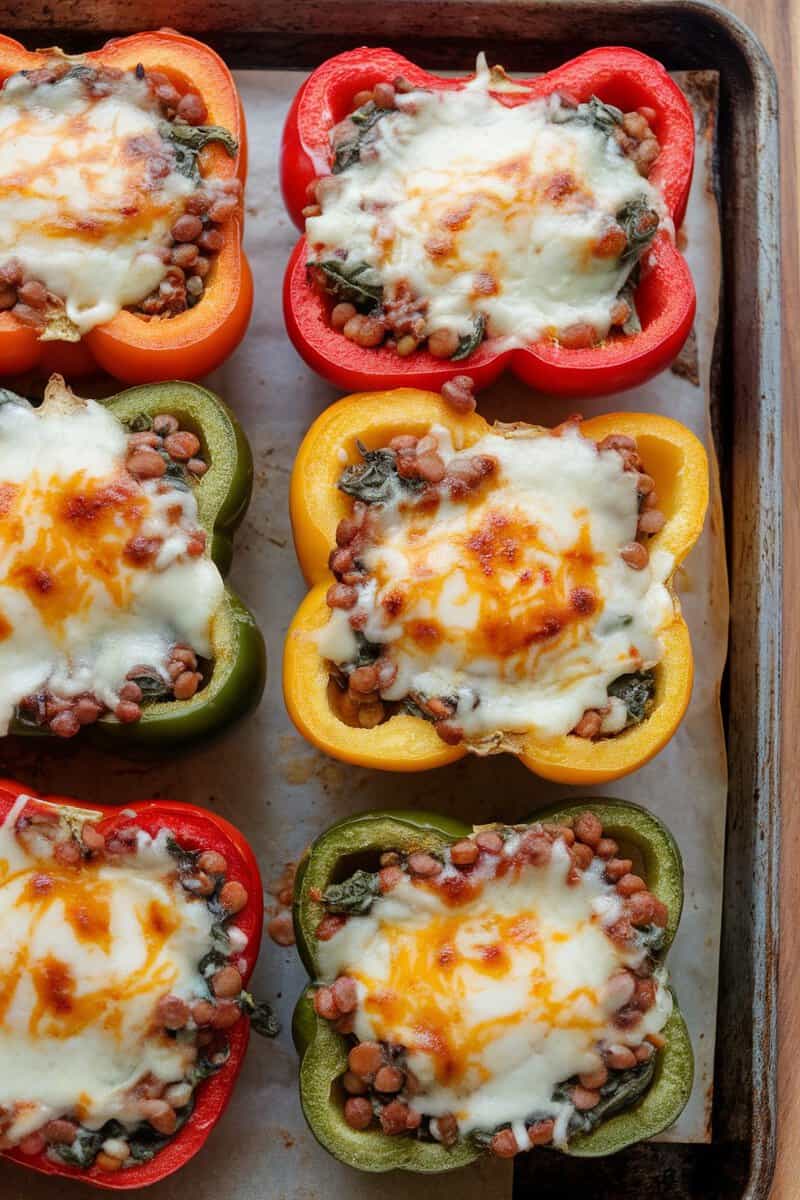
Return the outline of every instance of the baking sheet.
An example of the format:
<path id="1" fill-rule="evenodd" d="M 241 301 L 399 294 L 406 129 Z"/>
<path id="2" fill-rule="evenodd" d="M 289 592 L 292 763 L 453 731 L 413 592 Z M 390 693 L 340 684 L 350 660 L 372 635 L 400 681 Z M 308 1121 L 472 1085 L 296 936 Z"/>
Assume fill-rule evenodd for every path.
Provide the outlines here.
<path id="1" fill-rule="evenodd" d="M 390 775 L 339 764 L 314 751 L 294 732 L 283 707 L 280 685 L 281 648 L 287 625 L 305 590 L 294 558 L 288 515 L 288 478 L 295 450 L 309 423 L 337 393 L 302 364 L 284 334 L 280 302 L 281 273 L 297 234 L 283 211 L 275 167 L 283 116 L 303 76 L 295 72 L 237 72 L 251 135 L 246 240 L 257 285 L 256 311 L 247 339 L 230 361 L 207 381 L 236 408 L 252 441 L 257 481 L 250 511 L 238 536 L 231 581 L 261 621 L 268 640 L 270 675 L 264 702 L 254 717 L 207 750 L 155 766 L 125 763 L 70 742 L 46 749 L 19 744 L 0 753 L 0 768 L 37 787 L 109 802 L 164 795 L 206 804 L 239 825 L 254 845 L 267 886 L 319 831 L 345 813 L 377 807 L 418 806 L 453 812 L 474 821 L 523 819 L 536 807 L 577 791 L 538 779 L 511 758 L 469 759 L 421 776 Z M 671 975 L 692 1033 L 696 1059 L 696 1085 L 689 1105 L 666 1139 L 680 1142 L 708 1140 L 713 1065 L 726 785 L 725 751 L 719 707 L 719 687 L 726 654 L 728 609 L 721 502 L 714 468 L 710 514 L 703 535 L 677 580 L 696 651 L 696 675 L 691 707 L 677 736 L 653 762 L 624 781 L 582 792 L 612 794 L 644 802 L 668 823 L 680 843 L 686 871 L 686 898 L 681 930 L 670 956 Z M 296 1058 L 290 1038 L 291 1010 L 305 977 L 294 952 L 265 940 L 253 987 L 276 1000 L 284 1031 L 273 1045 L 254 1040 L 233 1101 L 206 1150 L 176 1176 L 147 1191 L 154 1200 L 217 1200 L 221 1188 L 235 1200 L 398 1200 L 409 1191 L 470 1199 L 511 1195 L 511 1165 L 489 1160 L 436 1180 L 361 1176 L 331 1160 L 308 1133 L 297 1101 Z M 710 447 L 709 382 L 720 278 L 719 228 L 712 183 L 713 115 L 716 110 L 716 75 L 698 72 L 677 77 L 689 93 L 697 118 L 697 166 L 682 240 L 699 292 L 695 347 L 682 357 L 681 369 L 620 397 L 581 403 L 585 416 L 615 409 L 662 411 L 685 421 Z M 575 402 L 537 398 L 514 380 L 505 380 L 481 395 L 479 403 L 485 417 L 556 423 L 575 409 Z M 10 1200 L 45 1200 L 54 1185 L 8 1164 L 2 1164 L 2 1195 Z M 70 1194 L 94 1196 L 93 1190 L 73 1184 Z"/>

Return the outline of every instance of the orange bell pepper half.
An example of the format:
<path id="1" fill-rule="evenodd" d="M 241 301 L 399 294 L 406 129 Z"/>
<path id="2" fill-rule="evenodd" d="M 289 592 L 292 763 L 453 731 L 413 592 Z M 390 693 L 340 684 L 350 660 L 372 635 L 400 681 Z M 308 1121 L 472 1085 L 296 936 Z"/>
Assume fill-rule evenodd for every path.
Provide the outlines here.
<path id="1" fill-rule="evenodd" d="M 129 384 L 144 383 L 173 378 L 194 379 L 215 369 L 232 353 L 244 336 L 252 310 L 253 296 L 252 275 L 242 247 L 243 212 L 241 207 L 223 226 L 224 244 L 213 260 L 202 298 L 194 307 L 169 318 L 148 321 L 124 309 L 107 323 L 90 331 L 77 343 L 39 340 L 35 329 L 21 325 L 10 312 L 0 312 L 0 377 L 38 369 L 71 377 L 100 369 Z M 163 71 L 180 92 L 190 90 L 201 95 L 208 112 L 207 123 L 224 127 L 238 142 L 238 154 L 232 159 L 220 144 L 207 145 L 200 154 L 201 172 L 223 180 L 238 177 L 244 185 L 248 161 L 244 112 L 233 78 L 221 58 L 203 43 L 168 29 L 108 41 L 101 49 L 76 57 L 76 62 L 98 63 L 123 70 L 131 70 L 141 63 L 145 69 Z M 48 51 L 29 51 L 12 38 L 0 36 L 0 86 L 11 74 L 43 66 L 51 56 Z"/>
<path id="2" fill-rule="evenodd" d="M 357 440 L 369 449 L 385 447 L 393 436 L 404 434 L 424 435 L 434 423 L 448 429 L 458 450 L 471 446 L 491 430 L 480 415 L 459 416 L 434 393 L 410 389 L 350 395 L 330 407 L 313 423 L 296 456 L 290 492 L 292 526 L 299 563 L 311 590 L 300 606 L 288 631 L 284 655 L 284 694 L 288 712 L 300 732 L 324 753 L 353 764 L 395 771 L 416 771 L 441 766 L 463 757 L 469 750 L 465 744 L 450 745 L 441 740 L 430 721 L 400 712 L 372 729 L 353 727 L 340 718 L 330 700 L 329 665 L 318 651 L 317 635 L 330 616 L 325 594 L 334 579 L 327 564 L 339 520 L 350 513 L 352 501 L 336 487 L 345 464 L 358 461 Z M 673 591 L 673 620 L 658 632 L 664 653 L 656 668 L 654 705 L 646 718 L 615 735 L 594 741 L 569 734 L 545 740 L 531 732 L 522 736 L 518 757 L 535 774 L 567 784 L 593 784 L 619 778 L 643 765 L 667 743 L 678 728 L 690 700 L 693 677 L 693 658 L 689 633 Z M 617 412 L 583 421 L 580 432 L 598 442 L 613 432 L 635 437 L 647 471 L 653 478 L 666 524 L 649 542 L 650 551 L 665 550 L 678 568 L 702 530 L 708 501 L 708 466 L 704 448 L 691 431 L 674 419 L 652 414 Z"/>

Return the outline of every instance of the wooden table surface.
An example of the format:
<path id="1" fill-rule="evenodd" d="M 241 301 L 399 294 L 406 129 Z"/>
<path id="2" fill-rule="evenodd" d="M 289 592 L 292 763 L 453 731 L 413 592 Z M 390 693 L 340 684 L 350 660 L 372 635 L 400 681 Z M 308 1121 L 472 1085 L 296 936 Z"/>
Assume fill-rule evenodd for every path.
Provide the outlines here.
<path id="1" fill-rule="evenodd" d="M 800 770 L 800 739 L 793 727 L 793 713 L 800 711 L 800 605 L 796 600 L 800 574 L 800 529 L 798 493 L 800 486 L 800 423 L 797 397 L 800 390 L 800 340 L 792 318 L 800 315 L 800 267 L 797 190 L 800 143 L 800 81 L 793 76 L 800 67 L 800 0 L 727 0 L 727 6 L 749 25 L 762 40 L 776 68 L 780 90 L 782 163 L 784 340 L 783 345 L 783 440 L 785 504 L 784 650 L 783 655 L 783 799 L 781 933 L 781 952 L 778 1157 L 771 1200 L 797 1200 L 800 1195 L 800 1077 L 795 1058 L 800 1039 L 800 924 L 796 918 L 800 908 L 800 801 L 796 795 Z"/>

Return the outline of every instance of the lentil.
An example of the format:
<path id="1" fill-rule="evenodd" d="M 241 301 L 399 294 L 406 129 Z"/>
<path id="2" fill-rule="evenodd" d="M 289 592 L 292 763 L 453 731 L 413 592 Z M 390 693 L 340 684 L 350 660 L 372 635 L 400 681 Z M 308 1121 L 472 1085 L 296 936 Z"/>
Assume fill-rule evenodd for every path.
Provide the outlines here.
<path id="1" fill-rule="evenodd" d="M 345 1120 L 350 1127 L 357 1130 L 364 1130 L 372 1123 L 373 1115 L 372 1104 L 367 1100 L 358 1096 L 352 1096 L 345 1102 L 344 1111 Z"/>
<path id="2" fill-rule="evenodd" d="M 408 856 L 408 865 L 409 871 L 413 874 L 423 878 L 430 878 L 440 873 L 442 868 L 442 864 L 430 854 L 423 852 L 414 852 Z"/>
<path id="3" fill-rule="evenodd" d="M 459 338 L 455 330 L 448 328 L 441 328 L 429 333 L 427 343 L 427 350 L 433 356 L 439 358 L 451 358 L 458 348 Z"/>
<path id="4" fill-rule="evenodd" d="M 354 305 L 346 302 L 335 304 L 331 312 L 331 323 L 335 329 L 342 330 L 349 321 L 357 315 L 357 311 Z"/>
<path id="5" fill-rule="evenodd" d="M 620 550 L 620 557 L 631 567 L 636 570 L 642 570 L 649 564 L 649 554 L 646 547 L 637 541 L 626 543 Z"/>
<path id="6" fill-rule="evenodd" d="M 402 1089 L 404 1081 L 404 1074 L 396 1068 L 390 1065 L 384 1065 L 378 1069 L 375 1075 L 374 1082 L 374 1086 L 377 1091 L 388 1093 L 396 1093 Z"/>
<path id="7" fill-rule="evenodd" d="M 475 410 L 477 402 L 473 391 L 474 383 L 470 376 L 460 375 L 444 383 L 441 389 L 441 394 L 444 401 L 459 414 L 468 415 Z"/>
<path id="8" fill-rule="evenodd" d="M 545 1119 L 532 1123 L 528 1129 L 529 1140 L 532 1146 L 548 1145 L 552 1142 L 554 1130 L 554 1121 L 550 1119 Z"/>
<path id="9" fill-rule="evenodd" d="M 142 1117 L 148 1121 L 157 1132 L 167 1135 L 174 1133 L 177 1126 L 176 1114 L 170 1105 L 165 1100 L 146 1100 L 141 1103 L 140 1108 Z"/>
<path id="10" fill-rule="evenodd" d="M 511 1129 L 502 1129 L 493 1135 L 490 1144 L 491 1152 L 498 1157 L 505 1158 L 515 1157 L 519 1150 L 515 1135 Z"/>
<path id="11" fill-rule="evenodd" d="M 617 890 L 619 894 L 627 898 L 638 892 L 646 890 L 646 886 L 643 880 L 638 876 L 627 872 L 617 883 Z"/>
<path id="12" fill-rule="evenodd" d="M 384 1062 L 384 1053 L 379 1043 L 370 1041 L 363 1041 L 356 1044 L 350 1051 L 348 1057 L 348 1068 L 361 1078 L 372 1080 Z"/>
<path id="13" fill-rule="evenodd" d="M 597 1106 L 600 1100 L 600 1095 L 599 1091 L 588 1089 L 580 1085 L 573 1088 L 571 1096 L 572 1102 L 578 1111 L 587 1111 Z"/>
<path id="14" fill-rule="evenodd" d="M 211 987 L 215 996 L 219 998 L 231 998 L 239 995 L 242 989 L 242 978 L 240 973 L 232 964 L 227 964 L 218 970 L 211 978 Z"/>
<path id="15" fill-rule="evenodd" d="M 367 1082 L 353 1072 L 348 1070 L 342 1077 L 342 1083 L 346 1092 L 351 1095 L 364 1095 L 369 1089 Z"/>
<path id="16" fill-rule="evenodd" d="M 156 1010 L 156 1016 L 160 1024 L 169 1030 L 178 1030 L 184 1028 L 189 1019 L 190 1013 L 188 1004 L 182 998 L 172 995 L 166 995 L 159 1000 Z"/>
<path id="17" fill-rule="evenodd" d="M 218 899 L 222 907 L 227 913 L 234 915 L 241 911 L 248 903 L 248 892 L 240 882 L 233 880 L 228 880 L 220 890 Z"/>
<path id="18" fill-rule="evenodd" d="M 578 723 L 572 732 L 576 736 L 583 738 L 590 739 L 596 737 L 600 732 L 602 724 L 602 715 L 596 710 L 587 710 L 583 715 Z"/>
<path id="19" fill-rule="evenodd" d="M 474 840 L 467 838 L 453 844 L 450 849 L 450 855 L 452 863 L 458 867 L 471 865 L 476 861 L 479 855 L 479 848 Z"/>

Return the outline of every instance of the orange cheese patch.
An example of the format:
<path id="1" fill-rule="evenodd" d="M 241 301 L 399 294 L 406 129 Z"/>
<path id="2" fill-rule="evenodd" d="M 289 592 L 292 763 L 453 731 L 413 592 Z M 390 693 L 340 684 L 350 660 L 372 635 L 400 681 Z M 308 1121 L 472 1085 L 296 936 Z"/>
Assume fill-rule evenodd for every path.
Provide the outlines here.
<path id="1" fill-rule="evenodd" d="M 591 988 L 577 987 L 564 996 L 557 995 L 557 983 L 548 973 L 546 940 L 539 930 L 534 913 L 518 914 L 485 913 L 466 922 L 458 915 L 434 916 L 420 929 L 380 923 L 390 962 L 387 975 L 380 982 L 371 978 L 358 964 L 348 970 L 366 989 L 363 1005 L 373 1024 L 377 1039 L 397 1042 L 399 1030 L 408 1051 L 426 1053 L 432 1060 L 438 1083 L 453 1086 L 486 1070 L 481 1064 L 483 1052 L 506 1031 L 535 1019 L 554 1029 L 590 1031 L 601 1027 L 597 993 Z M 524 965 L 527 1002 L 511 1013 L 478 1021 L 468 1010 L 476 976 L 508 981 L 510 987 L 519 987 L 521 961 Z"/>
<path id="2" fill-rule="evenodd" d="M 568 211 L 581 211 L 594 206 L 594 196 L 580 176 L 577 162 L 570 170 L 557 166 L 542 171 L 531 154 L 518 154 L 492 164 L 490 169 L 466 155 L 457 163 L 454 174 L 446 167 L 437 172 L 423 171 L 418 181 L 412 176 L 405 179 L 405 199 L 417 208 L 420 229 L 426 231 L 425 252 L 440 269 L 442 283 L 450 274 L 473 271 L 472 296 L 477 299 L 502 293 L 504 268 L 497 252 L 488 243 L 482 253 L 478 251 L 474 228 L 482 224 L 489 228 L 509 227 L 544 204 Z M 398 231 L 386 221 L 377 227 L 380 232 L 378 266 L 391 262 Z"/>
<path id="3" fill-rule="evenodd" d="M 125 1006 L 134 996 L 151 993 L 155 996 L 168 992 L 176 976 L 174 966 L 157 963 L 161 952 L 181 923 L 177 910 L 155 899 L 134 913 L 146 948 L 145 960 L 134 970 L 118 971 L 113 966 L 114 932 L 111 926 L 112 879 L 100 877 L 95 865 L 87 862 L 75 870 L 50 862 L 9 875 L 0 882 L 0 889 L 16 886 L 19 890 L 15 906 L 27 912 L 27 937 L 0 981 L 0 1027 L 19 987 L 29 979 L 35 995 L 28 1024 L 31 1034 L 67 1039 L 98 1023 L 111 1032 L 119 1033 Z M 73 938 L 106 960 L 99 972 L 111 982 L 83 991 L 69 964 L 66 946 L 63 959 L 53 946 L 52 920 L 61 918 L 66 926 L 65 937 Z"/>
<path id="4" fill-rule="evenodd" d="M 401 620 L 405 635 L 422 650 L 431 651 L 445 641 L 458 641 L 465 659 L 493 657 L 503 660 L 541 646 L 583 638 L 587 624 L 602 611 L 596 568 L 603 561 L 592 548 L 589 515 L 586 511 L 574 514 L 580 527 L 575 543 L 557 556 L 543 539 L 539 527 L 517 510 L 487 506 L 463 536 L 437 530 L 437 516 L 413 515 L 400 547 L 409 566 L 398 580 L 381 561 L 374 570 L 387 625 Z M 414 617 L 403 622 L 403 612 L 417 613 L 427 606 L 435 613 L 439 608 L 446 588 L 455 583 L 465 605 L 478 599 L 478 615 L 471 628 L 448 631 L 447 621 Z M 449 565 L 441 570 L 437 562 L 446 560 Z"/>
<path id="5" fill-rule="evenodd" d="M 0 487 L 0 584 L 24 592 L 52 633 L 58 636 L 65 621 L 87 613 L 99 588 L 113 605 L 123 609 L 130 599 L 129 573 L 120 569 L 127 544 L 138 534 L 150 503 L 138 484 L 126 474 L 107 480 L 86 479 L 80 472 L 66 479 L 58 477 L 43 478 L 35 471 L 23 485 Z M 7 618 L 0 616 L 0 638 L 7 637 L 12 630 Z"/>
<path id="6" fill-rule="evenodd" d="M 164 177 L 172 170 L 172 157 L 157 132 L 139 132 L 103 137 L 100 130 L 91 128 L 86 111 L 59 114 L 56 137 L 47 135 L 47 123 L 37 112 L 23 109 L 17 113 L 16 119 L 0 128 L 0 161 L 14 161 L 9 151 L 15 145 L 30 144 L 32 138 L 41 150 L 21 165 L 18 158 L 12 171 L 0 180 L 3 192 L 16 194 L 21 204 L 18 233 L 30 230 L 49 238 L 78 236 L 81 240 L 92 241 L 115 236 L 128 238 L 147 233 L 156 220 L 178 214 L 179 208 L 159 191 Z M 38 217 L 25 220 L 25 202 L 56 195 L 63 197 L 57 216 L 45 221 Z M 74 200 L 70 197 L 69 180 L 80 179 L 81 189 Z M 80 204 L 79 195 L 91 197 L 91 206 Z M 31 207 L 32 214 L 39 212 L 36 205 Z"/>

